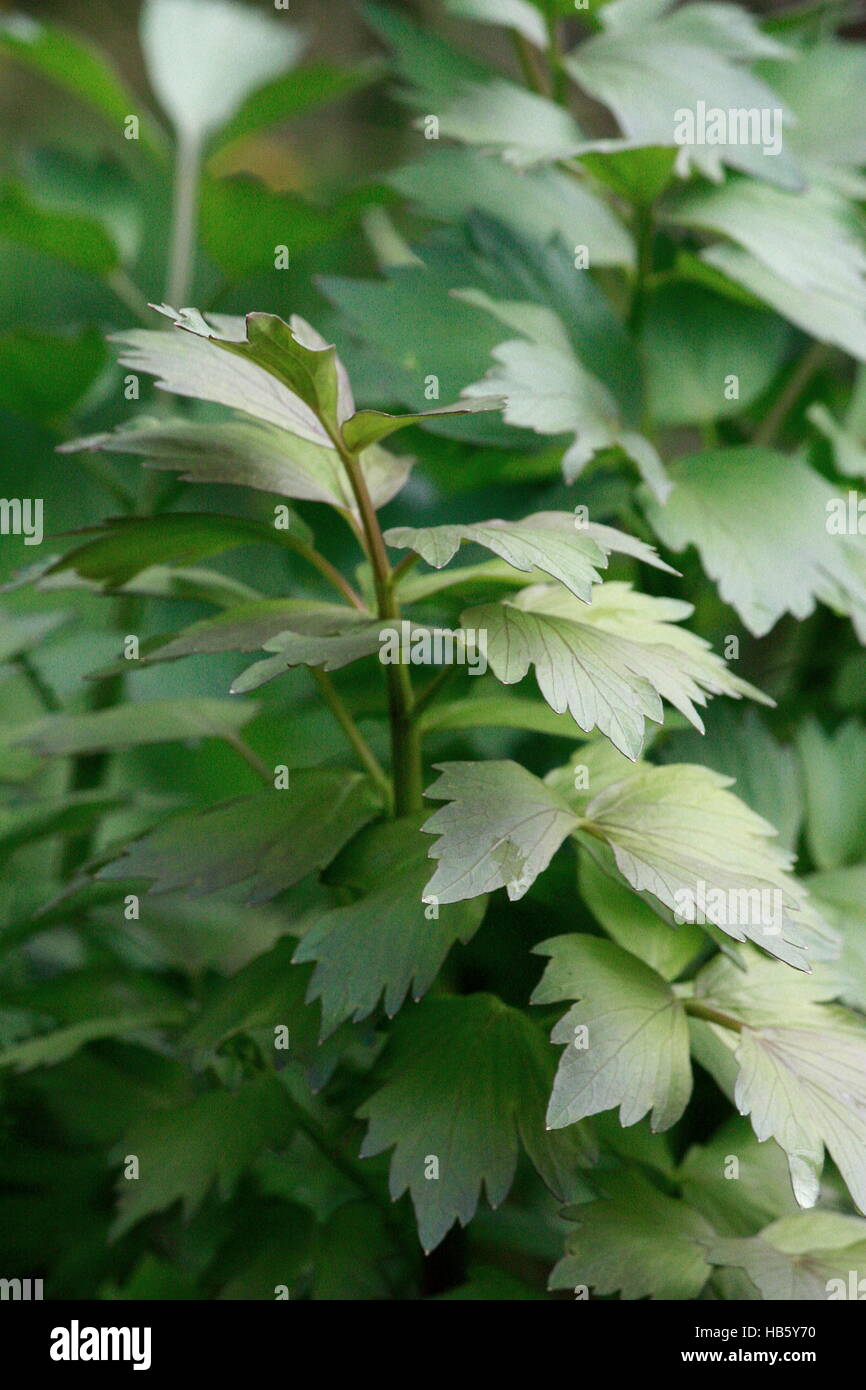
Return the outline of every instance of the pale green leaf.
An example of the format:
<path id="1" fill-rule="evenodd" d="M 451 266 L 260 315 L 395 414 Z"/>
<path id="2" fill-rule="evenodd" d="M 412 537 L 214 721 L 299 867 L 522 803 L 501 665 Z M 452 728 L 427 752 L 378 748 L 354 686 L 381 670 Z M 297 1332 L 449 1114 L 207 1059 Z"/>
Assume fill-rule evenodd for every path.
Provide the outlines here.
<path id="1" fill-rule="evenodd" d="M 866 635 L 866 586 L 856 565 L 862 565 L 863 542 L 858 536 L 832 535 L 828 529 L 835 493 L 831 486 L 803 462 L 770 449 L 749 446 L 704 451 L 677 462 L 668 470 L 674 487 L 664 507 L 647 496 L 646 507 L 651 524 L 666 545 L 679 552 L 691 544 L 697 546 L 706 574 L 717 583 L 722 598 L 733 606 L 751 632 L 763 637 L 786 612 L 802 620 L 812 614 L 817 600 L 851 616 L 859 633 Z"/>
<path id="2" fill-rule="evenodd" d="M 286 21 L 284 14 L 267 15 L 232 0 L 146 0 L 141 17 L 141 42 L 151 86 L 179 132 L 187 140 L 198 141 L 233 117 L 248 94 L 295 64 L 307 43 L 300 30 Z"/>
<path id="3" fill-rule="evenodd" d="M 448 763 L 437 765 L 441 775 L 425 793 L 431 799 L 448 801 L 448 805 L 437 810 L 424 825 L 425 832 L 441 836 L 428 855 L 440 861 L 423 894 L 445 904 L 475 897 L 505 886 L 512 901 L 521 898 L 577 823 L 577 817 L 558 794 L 513 761 L 479 763 Z"/>
<path id="4" fill-rule="evenodd" d="M 552 1042 L 565 1045 L 548 1107 L 547 1123 L 557 1129 L 618 1106 L 621 1125 L 630 1126 L 650 1112 L 653 1131 L 667 1130 L 680 1118 L 692 1090 L 687 1018 L 669 983 L 642 961 L 612 942 L 584 935 L 554 937 L 535 948 L 536 952 L 552 957 L 532 997 L 533 1003 L 547 1004 L 567 999 L 578 1000 L 553 1029 Z"/>
<path id="5" fill-rule="evenodd" d="M 711 1264 L 737 1267 L 745 1271 L 765 1301 L 823 1301 L 861 1297 L 859 1281 L 866 1278 L 866 1221 L 833 1211 L 814 1211 L 784 1217 L 763 1229 L 760 1234 L 749 1238 L 713 1240 L 707 1245 L 707 1258 Z"/>
<path id="6" fill-rule="evenodd" d="M 588 805 L 585 814 L 591 834 L 610 844 L 618 870 L 637 892 L 648 892 L 685 922 L 709 923 L 740 942 L 748 939 L 803 970 L 809 969 L 807 947 L 812 945 L 816 924 L 804 886 L 791 874 L 793 856 L 771 843 L 776 831 L 728 790 L 733 781 L 707 768 L 687 764 L 656 767 L 643 764 L 621 780 L 605 787 Z"/>
<path id="7" fill-rule="evenodd" d="M 705 705 L 707 693 L 767 699 L 731 673 L 701 638 L 672 624 L 688 611 L 688 605 L 635 593 L 625 584 L 598 585 L 588 606 L 549 585 L 530 586 L 512 599 L 467 610 L 460 618 L 465 628 L 486 633 L 486 654 L 495 676 L 506 685 L 516 684 L 534 666 L 539 688 L 547 703 L 559 714 L 567 710 L 586 733 L 597 727 L 627 756 L 635 760 L 642 750 L 646 719 L 662 722 L 662 696 L 702 731 L 703 727 L 696 705 Z"/>

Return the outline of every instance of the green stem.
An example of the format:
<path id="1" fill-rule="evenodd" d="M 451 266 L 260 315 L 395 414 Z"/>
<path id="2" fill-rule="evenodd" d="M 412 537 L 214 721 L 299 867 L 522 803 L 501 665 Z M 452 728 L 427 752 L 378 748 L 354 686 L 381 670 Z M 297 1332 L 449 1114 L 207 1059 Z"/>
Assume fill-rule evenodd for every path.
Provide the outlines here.
<path id="1" fill-rule="evenodd" d="M 413 1265 L 417 1263 L 418 1252 L 411 1237 L 407 1233 L 392 1204 L 365 1172 L 360 1170 L 358 1162 L 347 1157 L 312 1116 L 286 1091 L 285 1093 L 293 1112 L 297 1126 L 319 1150 L 329 1163 L 377 1207 L 395 1243 L 407 1253 Z"/>
<path id="2" fill-rule="evenodd" d="M 416 697 L 414 704 L 414 714 L 416 719 L 429 704 L 438 692 L 444 686 L 455 670 L 455 666 L 445 666 L 437 674 Z"/>
<path id="3" fill-rule="evenodd" d="M 637 210 L 636 225 L 637 261 L 631 302 L 628 319 L 630 329 L 638 340 L 642 332 L 646 308 L 648 285 L 653 271 L 653 246 L 654 228 L 652 207 L 642 207 Z"/>
<path id="4" fill-rule="evenodd" d="M 693 1016 L 737 1032 L 743 1032 L 743 1022 L 724 1012 L 717 1010 L 694 999 L 683 1000 L 685 1011 Z"/>
<path id="5" fill-rule="evenodd" d="M 109 287 L 119 300 L 129 311 L 132 315 L 147 327 L 153 327 L 153 316 L 150 310 L 146 297 L 124 269 L 118 267 L 105 278 Z"/>
<path id="6" fill-rule="evenodd" d="M 423 779 L 419 736 L 413 713 L 414 698 L 408 669 L 400 663 L 386 666 L 394 791 L 394 808 L 397 816 L 409 815 L 422 807 Z M 361 520 L 368 557 L 372 568 L 379 618 L 390 625 L 400 624 L 401 614 L 394 588 L 394 579 L 381 530 L 360 463 L 356 455 L 347 448 L 339 432 L 332 432 L 332 439 L 347 473 Z"/>
<path id="7" fill-rule="evenodd" d="M 310 672 L 328 706 L 344 733 L 349 743 L 373 781 L 382 791 L 390 808 L 392 800 L 392 789 L 387 775 L 361 733 L 330 678 L 321 668 L 311 667 Z"/>
<path id="8" fill-rule="evenodd" d="M 40 702 L 47 711 L 54 713 L 62 711 L 62 706 L 54 691 L 45 680 L 27 653 L 21 653 L 17 658 L 17 665 L 37 696 Z"/>
<path id="9" fill-rule="evenodd" d="M 167 294 L 168 302 L 175 308 L 186 307 L 192 283 L 195 253 L 201 149 L 199 140 L 195 136 L 181 135 L 178 141 L 175 158 L 174 194 Z"/>
<path id="10" fill-rule="evenodd" d="M 532 46 L 523 34 L 513 28 L 510 32 L 513 46 L 525 82 L 528 88 L 538 94 L 545 95 L 545 84 L 542 73 Z"/>
<path id="11" fill-rule="evenodd" d="M 340 572 L 318 551 L 304 542 L 293 538 L 290 548 L 294 550 L 312 566 L 342 594 L 353 607 L 362 612 L 367 612 L 364 602 Z"/>
<path id="12" fill-rule="evenodd" d="M 551 81 L 551 89 L 553 100 L 560 105 L 567 106 L 567 75 L 564 67 L 559 35 L 559 28 L 557 19 L 549 14 L 547 21 L 549 38 L 548 51 L 548 60 L 550 65 Z"/>
<path id="13" fill-rule="evenodd" d="M 234 731 L 227 731 L 222 734 L 223 741 L 237 753 L 266 785 L 273 786 L 273 773 L 248 744 Z"/>
<path id="14" fill-rule="evenodd" d="M 774 404 L 754 433 L 752 441 L 755 445 L 769 447 L 773 445 L 790 411 L 797 402 L 810 379 L 823 365 L 832 350 L 830 345 L 822 342 L 813 342 L 801 358 Z"/>

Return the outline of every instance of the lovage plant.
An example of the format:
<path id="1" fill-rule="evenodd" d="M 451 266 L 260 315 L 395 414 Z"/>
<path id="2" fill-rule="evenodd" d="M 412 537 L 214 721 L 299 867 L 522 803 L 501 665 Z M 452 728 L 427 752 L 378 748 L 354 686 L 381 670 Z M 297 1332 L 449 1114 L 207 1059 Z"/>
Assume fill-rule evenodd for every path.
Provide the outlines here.
<path id="1" fill-rule="evenodd" d="M 446 0 L 442 36 L 379 4 L 363 11 L 398 81 L 395 104 L 367 89 L 383 68 L 295 67 L 306 39 L 284 20 L 216 0 L 147 0 L 141 37 L 152 87 L 173 129 L 174 199 L 160 177 L 171 136 L 58 30 L 0 23 L 6 56 L 66 84 L 117 128 L 139 107 L 135 157 L 155 162 L 138 191 L 173 211 L 156 281 L 151 246 L 137 263 L 128 232 L 135 196 L 112 177 L 112 218 L 46 209 L 15 185 L 0 198 L 0 233 L 92 272 L 105 295 L 79 338 L 0 341 L 20 380 L 19 401 L 55 446 L 44 535 L 80 524 L 78 479 L 104 488 L 122 514 L 89 523 L 10 584 L 0 625 L 4 756 L 0 851 L 13 869 L 0 927 L 3 1100 L 15 1138 L 3 1256 L 60 1297 L 198 1299 L 828 1299 L 856 1297 L 866 1274 L 866 725 L 866 525 L 856 484 L 866 473 L 866 356 L 865 128 L 852 111 L 843 139 L 826 120 L 841 87 L 866 77 L 862 46 L 831 33 L 821 6 L 759 22 L 740 6 L 648 0 Z M 272 122 L 351 91 L 365 92 L 368 144 L 392 124 L 407 162 L 324 203 L 225 174 L 238 145 L 268 168 L 274 149 L 244 146 Z M 170 303 L 150 309 L 137 285 L 157 282 Z"/>

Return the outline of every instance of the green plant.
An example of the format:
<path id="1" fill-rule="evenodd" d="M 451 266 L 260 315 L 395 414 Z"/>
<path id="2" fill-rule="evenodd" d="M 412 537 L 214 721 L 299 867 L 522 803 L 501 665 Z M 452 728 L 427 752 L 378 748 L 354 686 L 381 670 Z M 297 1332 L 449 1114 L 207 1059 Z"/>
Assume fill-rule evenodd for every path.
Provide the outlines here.
<path id="1" fill-rule="evenodd" d="M 821 123 L 829 73 L 864 71 L 863 49 L 833 37 L 823 7 L 761 26 L 737 6 L 617 0 L 578 15 L 589 34 L 571 50 L 571 5 L 449 0 L 454 17 L 510 26 L 522 85 L 392 11 L 370 7 L 430 150 L 311 218 L 310 247 L 363 217 L 376 275 L 321 277 L 318 313 L 234 312 L 288 205 L 248 188 L 235 228 L 261 217 L 264 240 L 248 253 L 227 234 L 221 260 L 237 278 L 201 311 L 182 306 L 196 280 L 196 244 L 237 189 L 198 181 L 205 147 L 298 102 L 298 82 L 269 65 L 267 97 L 230 90 L 217 53 L 184 88 L 174 67 L 187 0 L 157 0 L 145 9 L 151 79 L 178 132 L 162 326 L 115 327 L 120 389 L 163 388 L 143 413 L 115 407 L 80 439 L 64 426 L 61 467 L 85 467 L 125 508 L 25 575 L 31 589 L 0 629 L 3 661 L 18 663 L 0 851 L 21 868 L 0 931 L 0 984 L 9 1012 L 1 1058 L 11 1125 L 37 1122 L 9 1169 L 12 1254 L 47 1269 L 54 1293 L 103 1297 L 532 1299 L 555 1293 L 683 1300 L 827 1298 L 866 1262 L 866 1040 L 863 658 L 866 552 L 854 479 L 864 475 L 862 367 L 853 382 L 843 353 L 866 361 L 862 129 L 838 143 Z M 678 143 L 674 113 L 695 101 L 721 109 L 792 110 L 799 120 L 770 154 L 746 141 Z M 80 644 L 90 700 L 59 699 L 50 654 L 70 610 L 85 620 L 99 594 L 112 601 L 114 629 Z M 80 245 L 16 191 L 0 220 L 46 250 Z M 83 1213 L 55 1245 L 58 1161 Z M 142 299 L 130 271 L 105 264 L 102 278 L 126 302 Z M 609 108 L 621 134 L 588 134 L 589 97 Z M 99 371 L 99 341 L 88 331 L 78 345 Z M 319 75 L 317 90 L 349 90 L 354 81 Z M 20 1211 L 36 1211 L 38 1238 L 20 1232 Z M 417 217 L 444 224 L 410 242 Z"/>

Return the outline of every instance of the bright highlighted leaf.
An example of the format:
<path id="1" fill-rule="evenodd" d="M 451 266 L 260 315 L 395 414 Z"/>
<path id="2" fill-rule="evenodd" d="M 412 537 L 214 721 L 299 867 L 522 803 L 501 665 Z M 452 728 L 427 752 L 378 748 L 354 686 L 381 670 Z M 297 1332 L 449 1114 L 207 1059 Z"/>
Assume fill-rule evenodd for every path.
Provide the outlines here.
<path id="1" fill-rule="evenodd" d="M 123 349 L 119 360 L 127 366 L 156 376 L 158 386 L 173 393 L 228 406 L 327 448 L 334 446 L 316 412 L 321 409 L 335 427 L 354 412 L 348 380 L 334 352 L 305 321 L 293 315 L 289 324 L 272 314 L 249 314 L 246 319 L 213 314 L 210 324 L 194 309 L 176 311 L 163 305 L 158 310 L 173 321 L 176 331 L 172 334 L 150 330 L 131 330 L 112 337 Z"/>
<path id="2" fill-rule="evenodd" d="M 334 866 L 329 877 L 353 894 L 347 905 L 315 912 L 300 922 L 302 937 L 294 958 L 298 962 L 316 962 L 308 996 L 321 1002 L 323 1036 L 327 1036 L 347 1017 L 358 1021 L 371 1015 L 381 999 L 386 1013 L 392 1017 L 401 1007 L 409 990 L 417 1001 L 431 985 L 454 942 L 467 942 L 480 925 L 486 902 L 440 908 L 450 898 L 432 902 L 425 883 L 430 868 L 416 820 L 409 819 L 370 828 L 350 846 Z"/>
<path id="3" fill-rule="evenodd" d="M 740 942 L 747 939 L 803 970 L 808 970 L 808 947 L 817 945 L 815 933 L 824 925 L 811 912 L 805 887 L 791 874 L 793 856 L 770 843 L 776 831 L 728 790 L 733 780 L 703 767 L 688 764 L 657 767 L 643 764 L 628 776 L 607 786 L 587 805 L 585 830 L 610 844 L 618 870 L 636 892 L 649 892 L 683 921 L 714 925 Z"/>
<path id="4" fill-rule="evenodd" d="M 612 5 L 600 10 L 604 31 L 593 35 L 564 58 L 566 69 L 583 90 L 611 109 L 628 144 L 664 146 L 679 144 L 679 170 L 683 175 L 693 168 L 719 183 L 725 165 L 792 188 L 803 183 L 796 164 L 783 148 L 784 127 L 791 119 L 781 100 L 764 81 L 750 72 L 746 64 L 757 58 L 787 57 L 788 51 L 776 40 L 761 33 L 754 19 L 738 5 L 686 5 L 669 14 L 668 4 L 634 9 Z M 721 145 L 702 140 L 699 131 L 682 125 L 681 111 L 696 112 L 700 101 L 705 110 L 768 112 L 774 124 L 757 141 L 729 136 Z M 775 111 L 782 113 L 777 125 Z"/>
<path id="5" fill-rule="evenodd" d="M 91 436 L 59 446 L 60 453 L 73 453 L 85 450 L 143 455 L 146 467 L 177 471 L 184 481 L 243 486 L 289 498 L 325 502 L 355 513 L 358 507 L 343 466 L 335 450 L 259 421 L 233 420 L 216 423 L 200 423 L 176 419 L 160 420 L 144 418 L 111 432 Z M 402 487 L 414 461 L 410 458 L 399 458 L 374 445 L 362 453 L 360 463 L 375 507 L 384 506 Z"/>
<path id="6" fill-rule="evenodd" d="M 525 336 L 502 343 L 491 352 L 496 364 L 483 379 L 464 388 L 466 398 L 484 397 L 495 391 L 507 399 L 503 414 L 505 421 L 548 436 L 574 432 L 575 438 L 563 457 L 563 471 L 567 481 L 572 482 L 599 451 L 619 447 L 633 459 L 650 490 L 663 503 L 671 487 L 654 446 L 638 432 L 623 425 L 617 403 L 607 386 L 585 369 L 574 352 L 562 321 L 551 309 L 533 304 L 496 302 L 480 291 L 461 290 L 458 297 L 485 310 Z"/>
<path id="7" fill-rule="evenodd" d="M 662 696 L 702 731 L 703 726 L 695 705 L 706 704 L 706 694 L 745 695 L 768 702 L 759 692 L 731 674 L 702 639 L 669 623 L 688 612 L 688 605 L 634 593 L 624 584 L 599 585 L 589 606 L 548 585 L 531 586 L 509 600 L 466 610 L 460 618 L 465 628 L 486 633 L 486 654 L 495 676 L 507 686 L 522 680 L 533 665 L 541 694 L 556 713 L 569 712 L 585 733 L 597 728 L 632 761 L 640 755 L 644 741 L 646 720 L 663 721 Z"/>
<path id="8" fill-rule="evenodd" d="M 299 30 L 279 16 L 270 17 L 247 6 L 227 0 L 146 0 L 141 17 L 141 40 L 150 81 L 160 101 L 183 137 L 198 141 L 233 117 L 250 93 L 296 63 L 307 43 Z"/>
<path id="9" fill-rule="evenodd" d="M 812 1207 L 818 1199 L 825 1147 L 830 1152 L 859 1210 L 866 1211 L 866 1029 L 860 1016 L 822 1002 L 833 998 L 837 988 L 832 978 L 795 976 L 767 960 L 753 959 L 746 974 L 720 956 L 702 971 L 696 983 L 695 1002 L 740 1022 L 739 1033 L 711 1022 L 707 1025 L 734 1049 L 738 1069 L 734 1099 L 741 1114 L 748 1114 L 759 1141 L 774 1138 L 787 1153 L 794 1193 L 800 1206 Z"/>
<path id="10" fill-rule="evenodd" d="M 819 1301 L 860 1298 L 860 1281 L 866 1279 L 866 1221 L 833 1211 L 815 1211 L 782 1218 L 763 1229 L 760 1234 L 749 1238 L 712 1240 L 707 1247 L 707 1259 L 713 1264 L 743 1269 L 766 1301 Z"/>
<path id="11" fill-rule="evenodd" d="M 437 1246 L 457 1219 L 464 1227 L 474 1216 L 483 1185 L 490 1205 L 497 1208 L 511 1189 L 521 1142 L 544 1179 L 560 1197 L 567 1195 L 581 1147 L 580 1135 L 550 1136 L 544 1130 L 543 1111 L 552 1068 L 544 1038 L 531 1020 L 490 995 L 430 999 L 402 1014 L 395 1025 L 382 1064 L 385 1082 L 358 1111 L 370 1124 L 361 1152 L 366 1157 L 396 1145 L 391 1162 L 390 1189 L 394 1201 L 408 1188 L 415 1206 L 421 1242 L 427 1252 Z"/>
<path id="12" fill-rule="evenodd" d="M 803 462 L 770 449 L 744 446 L 700 452 L 674 464 L 669 470 L 674 489 L 663 507 L 647 496 L 646 507 L 652 525 L 665 544 L 678 551 L 695 544 L 708 576 L 717 582 L 721 597 L 735 608 L 751 632 L 763 637 L 787 611 L 802 620 L 814 611 L 816 600 L 850 615 L 859 633 L 866 635 L 866 583 L 861 576 L 863 548 L 862 538 L 829 531 L 836 507 L 845 505 L 829 484 Z"/>
<path id="13" fill-rule="evenodd" d="M 583 935 L 556 937 L 539 945 L 536 952 L 552 957 L 531 1002 L 545 1005 L 567 999 L 581 1000 L 564 1015 L 551 1034 L 552 1042 L 565 1045 L 547 1112 L 547 1123 L 556 1130 L 618 1105 L 621 1125 L 633 1125 L 651 1110 L 653 1131 L 666 1130 L 680 1118 L 692 1090 L 687 1017 L 671 986 L 649 966 L 611 942 Z"/>
<path id="14" fill-rule="evenodd" d="M 512 901 L 522 897 L 579 820 L 561 797 L 513 761 L 439 764 L 440 778 L 425 792 L 428 799 L 448 801 L 448 805 L 436 811 L 424 825 L 424 831 L 441 837 L 429 852 L 429 857 L 440 860 L 435 873 L 423 893 L 445 904 L 479 896 L 505 886 Z"/>
<path id="15" fill-rule="evenodd" d="M 378 804 L 361 774 L 325 769 L 292 772 L 288 789 L 263 792 L 198 811 L 183 812 L 127 846 L 121 855 L 99 871 L 99 879 L 149 878 L 156 893 L 184 890 L 192 897 L 249 882 L 248 902 L 263 903 L 315 870 L 324 869 L 352 836 L 377 814 Z"/>

